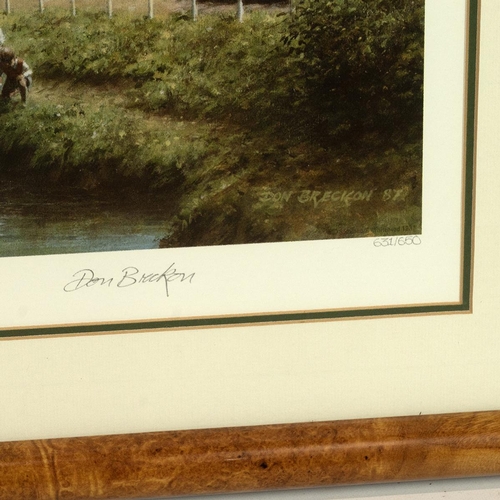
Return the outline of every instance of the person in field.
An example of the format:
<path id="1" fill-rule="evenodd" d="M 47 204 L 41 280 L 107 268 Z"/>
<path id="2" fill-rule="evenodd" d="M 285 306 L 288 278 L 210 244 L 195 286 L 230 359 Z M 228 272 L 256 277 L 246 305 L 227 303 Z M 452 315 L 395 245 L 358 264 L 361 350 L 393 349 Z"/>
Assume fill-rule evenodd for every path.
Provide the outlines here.
<path id="1" fill-rule="evenodd" d="M 12 49 L 7 47 L 0 47 L 0 72 L 4 74 L 1 96 L 4 100 L 9 100 L 16 91 L 20 92 L 22 102 L 26 103 L 27 97 L 27 93 L 32 83 L 32 71 L 26 62 L 22 59 L 17 57 Z"/>

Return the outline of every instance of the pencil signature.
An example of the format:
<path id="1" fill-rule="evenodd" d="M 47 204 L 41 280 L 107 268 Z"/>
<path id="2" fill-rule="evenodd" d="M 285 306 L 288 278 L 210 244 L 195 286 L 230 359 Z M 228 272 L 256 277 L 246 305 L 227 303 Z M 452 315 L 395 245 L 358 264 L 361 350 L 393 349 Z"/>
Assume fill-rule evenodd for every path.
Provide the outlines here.
<path id="1" fill-rule="evenodd" d="M 130 266 L 123 269 L 120 275 L 111 277 L 102 277 L 97 275 L 93 269 L 82 269 L 78 271 L 73 275 L 73 279 L 66 284 L 62 289 L 66 292 L 73 292 L 84 289 L 94 287 L 107 287 L 126 288 L 146 284 L 163 283 L 167 298 L 169 297 L 170 289 L 170 285 L 173 281 L 192 283 L 195 273 L 186 274 L 178 271 L 175 267 L 175 263 L 172 263 L 167 269 L 162 272 L 153 272 L 149 273 L 141 272 L 138 267 Z"/>

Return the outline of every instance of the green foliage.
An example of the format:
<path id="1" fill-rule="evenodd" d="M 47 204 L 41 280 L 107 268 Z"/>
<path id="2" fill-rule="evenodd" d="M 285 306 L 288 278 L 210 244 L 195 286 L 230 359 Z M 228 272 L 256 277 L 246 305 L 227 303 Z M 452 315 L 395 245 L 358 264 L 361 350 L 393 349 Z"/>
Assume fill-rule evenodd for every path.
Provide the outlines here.
<path id="1" fill-rule="evenodd" d="M 288 48 L 288 56 L 294 59 L 296 71 L 294 76 L 298 83 L 297 104 L 311 108 L 320 114 L 318 125 L 331 135 L 345 131 L 350 132 L 380 130 L 385 126 L 391 129 L 401 126 L 421 125 L 423 105 L 423 67 L 424 29 L 423 0 L 301 0 L 296 8 L 296 14 L 291 20 L 288 33 L 283 36 L 282 41 Z"/>
<path id="2" fill-rule="evenodd" d="M 276 18 L 265 15 L 256 15 L 248 18 L 248 22 L 242 24 L 234 22 L 233 16 L 202 16 L 198 22 L 178 22 L 170 33 L 162 51 L 154 51 L 160 54 L 159 59 L 153 61 L 154 69 L 153 79 L 145 82 L 140 91 L 141 98 L 150 109 L 164 109 L 182 114 L 189 113 L 196 116 L 219 117 L 229 114 L 247 113 L 252 106 L 262 107 L 258 99 L 265 94 L 265 88 L 262 84 L 268 73 L 264 68 L 271 54 L 271 50 L 279 40 L 279 36 L 276 32 Z"/>
<path id="3" fill-rule="evenodd" d="M 121 13 L 110 19 L 103 13 L 83 12 L 74 18 L 64 11 L 50 11 L 31 15 L 6 17 L 3 25 L 9 39 L 36 70 L 36 76 L 54 79 L 71 79 L 93 84 L 130 81 L 134 83 L 135 89 L 130 95 L 137 105 L 149 111 L 161 110 L 179 115 L 214 118 L 236 116 L 249 122 L 260 123 L 266 119 L 275 118 L 277 96 L 288 95 L 287 63 L 280 40 L 286 25 L 281 17 L 260 12 L 247 15 L 244 23 L 236 23 L 233 14 L 204 15 L 195 23 L 180 15 L 173 15 L 164 19 L 138 19 Z"/>
<path id="4" fill-rule="evenodd" d="M 36 69 L 38 75 L 53 78 L 72 78 L 76 80 L 89 79 L 95 83 L 133 75 L 135 67 L 140 67 L 144 57 L 151 52 L 152 48 L 161 36 L 163 26 L 161 21 L 139 19 L 123 14 L 110 18 L 103 12 L 86 12 L 74 17 L 65 11 L 56 11 L 17 16 L 6 16 L 4 24 L 10 44 L 14 44 L 19 52 L 25 56 Z M 152 68 L 142 76 L 149 79 L 153 73 Z M 133 65 L 132 72 L 129 65 Z"/>
<path id="5" fill-rule="evenodd" d="M 200 139 L 194 143 L 187 141 L 179 127 L 164 128 L 147 126 L 141 115 L 112 108 L 104 108 L 94 105 L 58 104 L 31 104 L 29 108 L 4 109 L 0 123 L 0 157 L 3 169 L 14 168 L 20 174 L 20 164 L 27 174 L 44 182 L 56 182 L 69 183 L 89 189 L 109 186 L 128 185 L 137 188 L 163 188 L 167 186 L 177 186 L 183 182 L 186 172 L 207 154 L 207 140 Z"/>

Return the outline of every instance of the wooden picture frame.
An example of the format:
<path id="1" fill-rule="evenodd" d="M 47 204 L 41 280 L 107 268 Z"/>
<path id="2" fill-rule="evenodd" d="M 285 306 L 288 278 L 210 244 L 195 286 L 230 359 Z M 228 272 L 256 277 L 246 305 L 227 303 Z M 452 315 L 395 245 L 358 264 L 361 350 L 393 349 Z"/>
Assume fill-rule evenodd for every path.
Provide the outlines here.
<path id="1" fill-rule="evenodd" d="M 495 475 L 500 473 L 500 417 L 497 404 L 498 374 L 493 364 L 496 357 L 496 280 L 495 253 L 498 237 L 490 231 L 494 228 L 494 198 L 487 189 L 499 181 L 488 177 L 495 167 L 492 124 L 496 118 L 494 101 L 491 111 L 485 101 L 495 82 L 491 44 L 484 57 L 483 110 L 480 148 L 475 221 L 474 302 L 461 309 L 473 314 L 447 314 L 401 315 L 398 309 L 396 316 L 327 322 L 289 323 L 206 329 L 172 329 L 167 332 L 154 328 L 114 335 L 73 336 L 70 330 L 51 338 L 34 336 L 2 342 L 1 365 L 9 384 L 3 385 L 7 409 L 0 421 L 4 429 L 0 442 L 0 498 L 160 498 L 172 494 L 195 494 L 375 482 Z M 97 395 L 98 405 L 115 390 L 122 394 L 94 417 L 83 411 L 80 423 L 73 410 L 64 406 L 87 404 Z M 158 400 L 161 383 L 149 391 L 144 388 L 169 368 L 158 368 L 163 355 L 172 368 L 161 382 L 183 383 L 183 391 L 168 390 L 166 398 Z M 490 45 L 499 9 L 486 0 L 481 5 Z M 25 421 L 17 424 L 13 416 L 20 413 L 22 387 L 32 405 L 39 401 L 38 416 L 23 415 Z M 469 87 L 468 112 L 477 115 L 477 84 Z M 211 409 L 225 403 L 231 406 L 214 417 L 202 409 L 208 403 Z M 471 1 L 473 23 L 479 23 L 479 2 Z M 328 394 L 351 406 L 345 411 L 326 398 Z M 173 400 L 179 415 L 161 415 Z M 191 379 L 179 370 L 183 363 L 196 373 Z M 476 121 L 468 122 L 468 132 L 476 139 Z M 164 472 L 167 465 L 176 469 L 175 479 Z M 409 389 L 414 392 L 406 403 L 400 399 Z M 143 372 L 142 384 L 134 385 L 134 377 Z M 303 407 L 314 400 L 318 405 L 313 411 Z M 361 368 L 367 369 L 374 381 L 359 373 Z M 121 399 L 121 405 L 115 413 L 109 408 Z M 305 376 L 302 388 L 290 388 Z M 227 370 L 212 364 L 223 359 Z M 294 397 L 301 403 L 288 412 Z M 472 162 L 476 154 L 475 148 L 467 150 Z M 139 362 L 136 357 L 139 345 L 144 351 Z M 50 423 L 54 410 L 63 414 Z M 81 362 L 82 372 L 70 366 Z M 347 381 L 348 395 L 340 386 Z M 360 404 L 357 393 L 367 400 Z M 170 486 L 183 482 L 179 490 Z M 332 475 L 332 468 L 343 473 Z"/>

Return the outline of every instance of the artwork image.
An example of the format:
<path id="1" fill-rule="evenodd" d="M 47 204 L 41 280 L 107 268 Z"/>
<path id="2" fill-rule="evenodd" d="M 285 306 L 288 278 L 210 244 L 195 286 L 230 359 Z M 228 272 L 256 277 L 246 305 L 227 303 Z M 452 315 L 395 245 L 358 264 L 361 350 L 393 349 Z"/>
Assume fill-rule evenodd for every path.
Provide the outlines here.
<path id="1" fill-rule="evenodd" d="M 0 69 L 3 73 L 0 106 L 0 257 L 87 252 L 355 238 L 421 234 L 422 171 L 424 0 L 297 0 L 287 1 L 97 0 L 9 0 L 1 17 Z"/>

